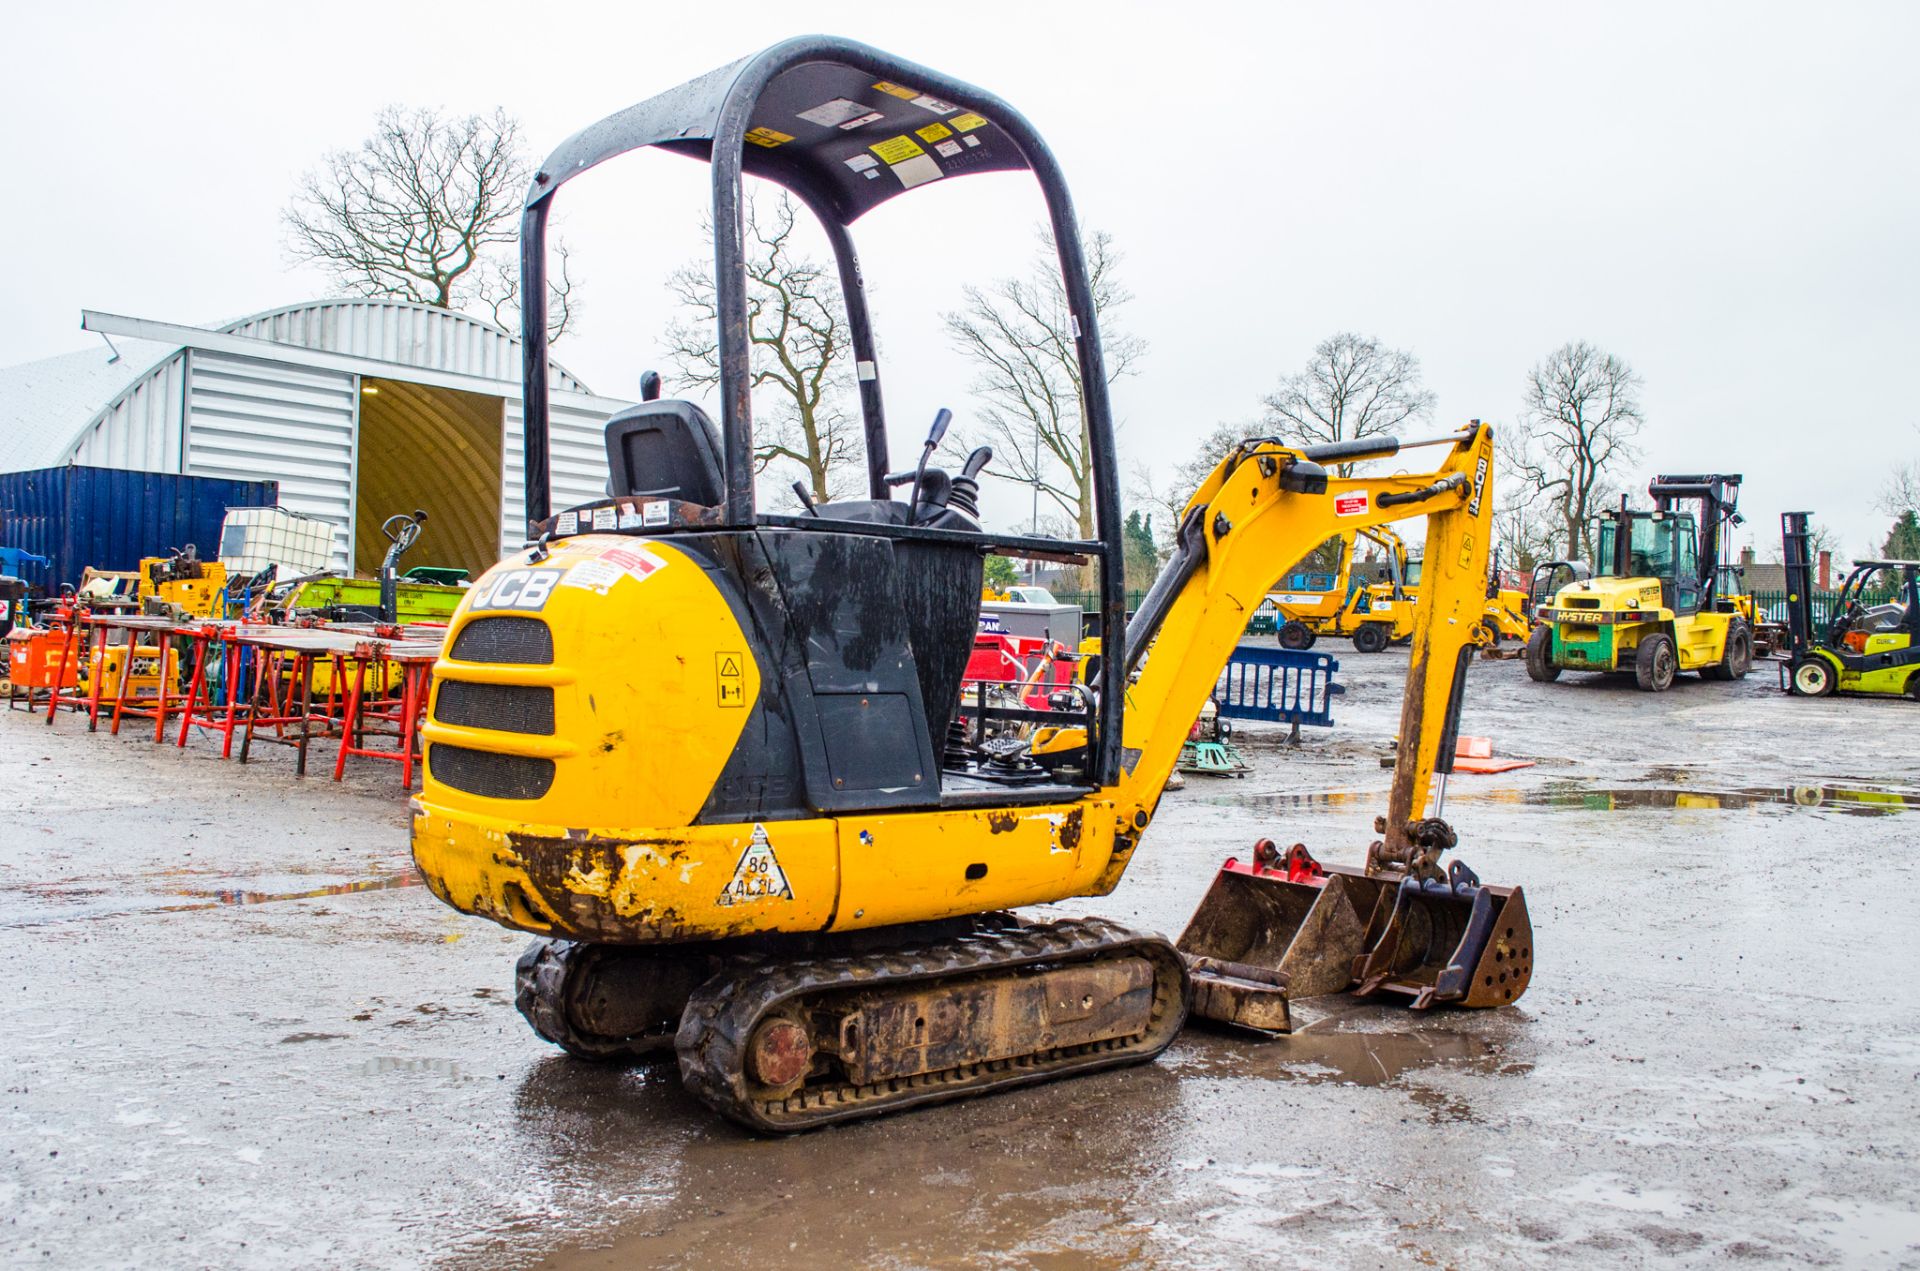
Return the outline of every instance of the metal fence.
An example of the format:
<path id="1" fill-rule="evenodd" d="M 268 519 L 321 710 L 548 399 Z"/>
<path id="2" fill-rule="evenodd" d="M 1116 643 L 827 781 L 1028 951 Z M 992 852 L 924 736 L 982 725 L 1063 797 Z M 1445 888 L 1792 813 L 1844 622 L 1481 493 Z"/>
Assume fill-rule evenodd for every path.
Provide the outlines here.
<path id="1" fill-rule="evenodd" d="M 1302 650 L 1243 648 L 1234 653 L 1215 692 L 1220 714 L 1232 718 L 1292 723 L 1296 731 L 1300 725 L 1332 726 L 1332 699 L 1346 690 L 1334 678 L 1340 663 L 1329 654 Z"/>
<path id="2" fill-rule="evenodd" d="M 1787 592 L 1783 590 L 1758 590 L 1753 593 L 1757 616 L 1763 621 L 1785 624 L 1787 620 Z M 1809 595 L 1814 623 L 1823 624 L 1838 616 L 1837 604 L 1840 593 L 1838 589 L 1827 590 L 1815 589 Z M 1868 591 L 1858 598 L 1867 607 L 1893 602 L 1894 592 L 1890 588 L 1884 591 Z"/>

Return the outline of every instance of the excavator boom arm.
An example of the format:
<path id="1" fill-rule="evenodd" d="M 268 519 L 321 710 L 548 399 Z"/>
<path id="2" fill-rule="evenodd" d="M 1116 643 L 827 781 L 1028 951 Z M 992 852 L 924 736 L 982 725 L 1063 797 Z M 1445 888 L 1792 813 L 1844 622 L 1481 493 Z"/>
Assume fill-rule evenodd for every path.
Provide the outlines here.
<path id="1" fill-rule="evenodd" d="M 1128 630 L 1128 648 L 1143 663 L 1128 696 L 1119 812 L 1136 826 L 1145 824 L 1178 758 L 1181 745 L 1272 581 L 1322 541 L 1420 515 L 1428 516 L 1428 534 L 1401 725 L 1399 757 L 1388 816 L 1383 865 L 1411 864 L 1421 849 L 1409 839 L 1409 826 L 1423 816 L 1436 773 L 1449 770 L 1472 631 L 1484 607 L 1492 506 L 1492 431 L 1482 423 L 1450 440 L 1442 465 L 1427 473 L 1331 477 L 1306 452 L 1267 441 L 1249 442 L 1223 460 L 1192 498 L 1183 515 L 1174 556 Z M 1398 452 L 1388 440 L 1380 455 Z"/>

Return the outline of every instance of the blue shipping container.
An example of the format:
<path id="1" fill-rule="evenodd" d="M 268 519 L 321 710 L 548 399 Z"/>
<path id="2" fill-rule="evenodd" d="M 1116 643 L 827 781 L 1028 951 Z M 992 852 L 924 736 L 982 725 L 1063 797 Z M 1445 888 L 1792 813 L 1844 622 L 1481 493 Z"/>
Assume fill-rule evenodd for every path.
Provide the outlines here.
<path id="1" fill-rule="evenodd" d="M 86 567 L 120 571 L 136 570 L 139 560 L 193 544 L 203 560 L 217 557 L 222 519 L 230 507 L 272 506 L 279 500 L 276 481 L 248 481 L 79 466 L 64 466 L 31 471 L 0 473 L 0 545 L 20 548 L 50 558 L 47 568 L 28 568 L 26 582 L 53 595 L 63 586 L 77 585 Z"/>

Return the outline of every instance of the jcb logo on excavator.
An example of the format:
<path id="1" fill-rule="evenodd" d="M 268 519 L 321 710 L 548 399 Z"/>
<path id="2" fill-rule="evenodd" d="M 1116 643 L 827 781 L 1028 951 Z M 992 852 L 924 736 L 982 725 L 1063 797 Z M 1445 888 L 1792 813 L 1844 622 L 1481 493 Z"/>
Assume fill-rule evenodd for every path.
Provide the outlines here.
<path id="1" fill-rule="evenodd" d="M 505 570 L 484 580 L 469 593 L 469 610 L 494 609 L 516 609 L 537 611 L 544 606 L 564 571 L 557 569 Z"/>

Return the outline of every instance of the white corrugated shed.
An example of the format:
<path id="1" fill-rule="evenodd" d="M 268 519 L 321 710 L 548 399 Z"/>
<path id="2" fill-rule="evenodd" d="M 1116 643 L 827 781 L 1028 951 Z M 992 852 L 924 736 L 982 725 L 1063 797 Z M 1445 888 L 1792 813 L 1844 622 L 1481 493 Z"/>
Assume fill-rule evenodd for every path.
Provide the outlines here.
<path id="1" fill-rule="evenodd" d="M 358 511 L 363 381 L 400 382 L 466 395 L 468 416 L 477 399 L 498 399 L 500 546 L 505 551 L 524 541 L 519 342 L 503 328 L 469 316 L 407 301 L 335 299 L 286 306 L 215 327 L 190 327 L 88 312 L 84 327 L 111 337 L 93 349 L 0 370 L 0 472 L 72 464 L 280 482 L 282 505 L 340 526 L 335 565 L 350 567 Z M 556 364 L 551 369 L 553 495 L 556 507 L 600 496 L 606 477 L 602 432 L 606 417 L 626 403 L 594 396 L 577 378 Z M 435 445 L 459 444 L 452 425 L 439 430 L 426 421 Z M 436 465 L 422 462 L 417 482 L 430 488 Z"/>

